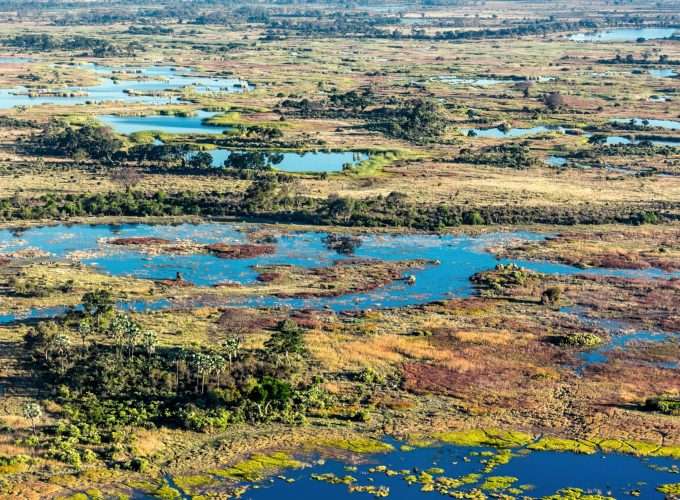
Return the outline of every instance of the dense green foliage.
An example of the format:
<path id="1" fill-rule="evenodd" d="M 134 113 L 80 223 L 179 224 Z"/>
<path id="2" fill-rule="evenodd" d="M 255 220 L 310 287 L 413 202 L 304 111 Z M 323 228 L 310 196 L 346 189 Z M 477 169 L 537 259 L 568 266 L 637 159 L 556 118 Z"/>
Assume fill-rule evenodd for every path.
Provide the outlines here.
<path id="1" fill-rule="evenodd" d="M 449 124 L 448 120 L 443 116 L 443 107 L 434 101 L 426 99 L 415 99 L 401 102 L 396 107 L 386 107 L 375 110 L 370 114 L 370 121 L 368 128 L 374 130 L 378 130 L 389 136 L 421 143 L 427 143 L 439 138 L 445 133 Z"/>
<path id="2" fill-rule="evenodd" d="M 309 408 L 322 408 L 326 403 L 326 396 L 313 381 L 305 377 L 306 351 L 303 332 L 297 324 L 289 320 L 278 323 L 262 350 L 243 350 L 238 338 L 231 336 L 215 347 L 166 347 L 159 344 L 156 333 L 143 327 L 129 315 L 117 312 L 107 291 L 99 291 L 84 296 L 82 312 L 72 312 L 60 320 L 45 321 L 30 330 L 25 339 L 26 348 L 41 371 L 42 380 L 54 393 L 63 410 L 61 419 L 45 445 L 52 456 L 77 466 L 87 458 L 86 450 L 94 451 L 107 460 L 114 460 L 125 440 L 125 429 L 131 427 L 175 426 L 200 431 L 223 430 L 233 423 L 272 421 L 302 423 Z"/>

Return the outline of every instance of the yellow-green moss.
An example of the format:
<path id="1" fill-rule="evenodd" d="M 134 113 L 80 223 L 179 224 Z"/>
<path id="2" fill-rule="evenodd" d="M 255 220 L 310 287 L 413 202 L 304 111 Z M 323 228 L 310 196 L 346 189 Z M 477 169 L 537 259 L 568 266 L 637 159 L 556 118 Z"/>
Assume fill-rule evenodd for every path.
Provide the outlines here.
<path id="1" fill-rule="evenodd" d="M 493 429 L 473 429 L 471 430 L 457 431 L 438 433 L 432 436 L 436 439 L 444 443 L 462 446 L 490 446 L 500 448 L 512 448 L 525 446 L 532 442 L 532 436 L 526 433 L 520 432 L 515 432 Z"/>
<path id="2" fill-rule="evenodd" d="M 563 451 L 588 454 L 596 453 L 597 449 L 597 443 L 579 440 L 550 437 L 544 437 L 536 442 L 529 445 L 528 448 L 532 450 L 547 451 Z"/>
<path id="3" fill-rule="evenodd" d="M 192 475 L 188 476 L 178 476 L 173 478 L 174 483 L 185 492 L 190 492 L 192 489 L 201 487 L 210 486 L 216 483 L 215 479 L 209 475 Z"/>
<path id="4" fill-rule="evenodd" d="M 392 445 L 371 438 L 357 437 L 352 438 L 332 438 L 320 440 L 313 443 L 313 448 L 328 448 L 344 450 L 356 453 L 375 453 L 388 452 L 394 449 Z"/>
<path id="5" fill-rule="evenodd" d="M 616 500 L 612 497 L 585 493 L 582 489 L 576 488 L 566 488 L 560 490 L 552 496 L 542 497 L 546 500 Z"/>
<path id="6" fill-rule="evenodd" d="M 657 487 L 658 491 L 666 495 L 671 497 L 675 497 L 680 496 L 680 483 L 670 483 L 668 484 L 664 484 Z"/>
<path id="7" fill-rule="evenodd" d="M 480 487 L 483 490 L 502 490 L 508 488 L 518 481 L 518 478 L 510 476 L 493 476 L 487 478 Z"/>
<path id="8" fill-rule="evenodd" d="M 277 452 L 269 455 L 259 454 L 254 455 L 249 459 L 239 463 L 227 469 L 221 470 L 214 470 L 210 473 L 226 478 L 236 480 L 256 481 L 278 470 L 288 468 L 298 468 L 302 466 L 302 463 L 294 459 L 287 454 L 282 452 Z"/>

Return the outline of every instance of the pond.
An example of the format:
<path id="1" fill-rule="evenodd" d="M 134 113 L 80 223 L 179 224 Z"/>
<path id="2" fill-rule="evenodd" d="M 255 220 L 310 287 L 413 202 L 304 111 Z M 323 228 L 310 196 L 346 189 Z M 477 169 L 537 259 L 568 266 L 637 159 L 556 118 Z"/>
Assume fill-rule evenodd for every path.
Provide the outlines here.
<path id="1" fill-rule="evenodd" d="M 560 127 L 546 126 L 537 126 L 530 128 L 513 128 L 505 130 L 497 127 L 484 129 L 478 128 L 467 129 L 463 128 L 459 129 L 462 134 L 469 135 L 471 131 L 475 137 L 490 138 L 516 138 L 541 134 L 546 133 L 563 133 L 564 129 Z"/>
<path id="2" fill-rule="evenodd" d="M 669 120 L 661 119 L 648 119 L 635 118 L 631 119 L 614 119 L 610 121 L 621 124 L 631 124 L 634 126 L 654 127 L 667 129 L 672 130 L 680 130 L 680 121 Z"/>
<path id="3" fill-rule="evenodd" d="M 353 166 L 369 158 L 368 153 L 348 151 L 335 152 L 331 151 L 312 151 L 308 152 L 263 152 L 268 166 L 282 171 L 303 173 L 326 172 L 341 172 L 346 165 Z M 213 157 L 212 166 L 217 167 L 222 167 L 227 159 L 235 152 L 241 154 L 245 152 L 220 149 L 206 151 Z"/>
<path id="4" fill-rule="evenodd" d="M 621 145 L 638 144 L 644 141 L 633 138 L 630 138 L 621 136 L 608 136 L 606 140 L 606 145 Z M 648 141 L 652 144 L 657 146 L 661 146 L 680 147 L 680 138 L 677 140 L 662 140 L 656 139 Z"/>
<path id="5" fill-rule="evenodd" d="M 660 78 L 668 78 L 677 76 L 677 74 L 675 70 L 671 69 L 650 69 L 649 72 L 653 77 Z"/>
<path id="6" fill-rule="evenodd" d="M 33 59 L 29 57 L 13 56 L 0 56 L 0 64 L 24 64 L 29 63 L 33 61 Z"/>
<path id="7" fill-rule="evenodd" d="M 651 331 L 637 328 L 631 324 L 620 320 L 596 318 L 589 316 L 583 308 L 577 306 L 573 307 L 562 307 L 561 311 L 570 314 L 574 314 L 583 324 L 606 331 L 609 336 L 609 340 L 596 347 L 582 351 L 578 356 L 584 365 L 577 370 L 582 373 L 584 367 L 596 364 L 602 364 L 608 362 L 608 355 L 618 350 L 622 350 L 633 343 L 659 343 L 675 339 L 680 339 L 680 332 Z M 678 368 L 678 363 L 658 362 L 653 364 L 661 368 Z"/>
<path id="8" fill-rule="evenodd" d="M 102 115 L 97 117 L 101 122 L 111 127 L 117 132 L 123 134 L 130 134 L 145 131 L 152 131 L 173 134 L 221 134 L 230 127 L 206 125 L 203 121 L 217 114 L 218 113 L 208 112 L 199 110 L 192 116 L 159 115 L 133 116 Z"/>
<path id="9" fill-rule="evenodd" d="M 493 268 L 496 264 L 513 262 L 538 272 L 560 274 L 594 274 L 620 276 L 676 276 L 657 269 L 639 270 L 623 270 L 592 268 L 586 270 L 561 264 L 542 262 L 499 260 L 484 249 L 510 239 L 541 240 L 545 235 L 527 232 L 493 233 L 477 236 L 441 236 L 426 234 L 368 234 L 360 236 L 361 244 L 352 256 L 342 255 L 327 248 L 322 241 L 327 233 L 315 232 L 296 232 L 277 234 L 276 250 L 273 254 L 250 258 L 230 260 L 204 253 L 188 254 L 149 253 L 133 248 L 107 244 L 107 238 L 152 237 L 175 241 L 190 241 L 204 244 L 221 242 L 237 244 L 248 242 L 246 231 L 257 226 L 215 223 L 164 225 L 131 224 L 113 225 L 61 225 L 31 228 L 20 232 L 0 229 L 0 248 L 3 254 L 28 249 L 39 249 L 54 258 L 76 260 L 116 276 L 132 276 L 145 279 L 174 279 L 178 271 L 187 280 L 202 287 L 231 282 L 253 284 L 258 276 L 252 265 L 285 264 L 308 268 L 332 266 L 335 261 L 351 258 L 374 259 L 385 261 L 424 259 L 433 263 L 408 272 L 416 277 L 414 284 L 398 281 L 369 292 L 349 294 L 336 297 L 280 298 L 265 295 L 225 298 L 223 305 L 258 307 L 329 308 L 336 311 L 406 306 L 473 294 L 473 287 L 469 279 L 475 273 Z M 14 320 L 8 316 L 5 322 Z"/>
<path id="10" fill-rule="evenodd" d="M 465 78 L 454 76 L 441 76 L 436 79 L 452 85 L 461 86 L 466 86 L 470 85 L 483 87 L 496 85 L 510 82 L 512 80 L 507 80 L 481 77 L 477 78 Z"/>
<path id="11" fill-rule="evenodd" d="M 377 495 L 351 491 L 347 484 L 331 484 L 333 478 L 349 478 L 353 487 L 371 487 L 384 492 L 391 499 L 431 498 L 433 493 L 424 487 L 427 476 L 417 479 L 423 471 L 429 471 L 434 492 L 437 498 L 477 489 L 495 497 L 543 498 L 568 488 L 579 488 L 585 492 L 621 498 L 633 495 L 648 499 L 663 499 L 664 495 L 655 490 L 659 485 L 677 482 L 677 460 L 666 458 L 641 458 L 627 455 L 610 453 L 578 454 L 570 452 L 532 451 L 525 448 L 513 448 L 508 462 L 489 468 L 489 463 L 500 451 L 494 448 L 447 445 L 401 449 L 400 443 L 388 441 L 396 450 L 383 454 L 344 460 L 317 460 L 309 467 L 285 471 L 278 477 L 262 481 L 250 486 L 241 498 L 255 500 L 278 500 L 282 498 L 337 500 L 355 498 L 372 498 Z"/>
<path id="12" fill-rule="evenodd" d="M 569 38 L 574 41 L 585 42 L 623 42 L 636 41 L 639 39 L 651 40 L 658 39 L 664 39 L 672 37 L 678 30 L 675 28 L 622 28 L 611 30 L 587 33 L 576 33 Z"/>
<path id="13" fill-rule="evenodd" d="M 132 103 L 165 104 L 177 102 L 181 93 L 187 92 L 203 93 L 208 92 L 243 92 L 252 88 L 248 83 L 238 79 L 215 78 L 192 73 L 185 69 L 161 66 L 142 68 L 118 68 L 90 64 L 81 65 L 84 69 L 94 71 L 99 77 L 99 83 L 92 86 L 72 86 L 43 89 L 30 88 L 19 86 L 9 89 L 0 89 L 0 109 L 7 109 L 16 106 L 30 106 L 44 104 L 71 105 L 112 101 L 120 101 Z"/>
<path id="14" fill-rule="evenodd" d="M 564 157 L 551 155 L 547 158 L 546 163 L 551 166 L 556 167 L 561 167 L 567 164 L 568 163 L 568 159 Z"/>

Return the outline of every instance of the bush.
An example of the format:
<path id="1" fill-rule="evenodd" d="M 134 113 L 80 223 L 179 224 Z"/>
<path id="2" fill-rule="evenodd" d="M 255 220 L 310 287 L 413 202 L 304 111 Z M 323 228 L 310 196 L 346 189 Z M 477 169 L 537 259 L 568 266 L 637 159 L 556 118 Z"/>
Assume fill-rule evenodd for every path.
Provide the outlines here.
<path id="1" fill-rule="evenodd" d="M 575 333 L 559 336 L 554 339 L 556 344 L 560 346 L 566 347 L 585 348 L 594 347 L 602 343 L 602 339 L 598 336 L 594 334 L 586 332 L 579 333 Z"/>
<path id="2" fill-rule="evenodd" d="M 680 416 L 680 398 L 676 397 L 658 397 L 647 399 L 643 408 L 648 411 L 654 411 L 673 416 Z"/>

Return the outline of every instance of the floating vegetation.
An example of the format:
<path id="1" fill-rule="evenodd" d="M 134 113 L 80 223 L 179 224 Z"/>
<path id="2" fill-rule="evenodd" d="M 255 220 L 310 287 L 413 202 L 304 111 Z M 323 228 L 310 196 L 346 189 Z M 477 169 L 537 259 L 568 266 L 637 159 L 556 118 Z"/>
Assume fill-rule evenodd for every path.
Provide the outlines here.
<path id="1" fill-rule="evenodd" d="M 533 440 L 532 436 L 526 433 L 491 429 L 471 429 L 473 430 L 447 432 L 434 434 L 433 437 L 438 440 L 445 443 L 463 446 L 490 446 L 500 448 L 514 448 L 528 445 Z"/>
<path id="2" fill-rule="evenodd" d="M 509 488 L 520 479 L 510 476 L 493 476 L 488 478 L 484 482 L 480 487 L 483 490 L 494 490 L 492 491 L 503 490 Z"/>
<path id="3" fill-rule="evenodd" d="M 254 455 L 249 459 L 234 465 L 228 469 L 211 471 L 211 473 L 221 477 L 236 480 L 255 481 L 260 480 L 267 475 L 279 470 L 289 468 L 299 468 L 303 466 L 303 463 L 282 452 L 276 452 L 269 455 L 259 454 Z"/>

